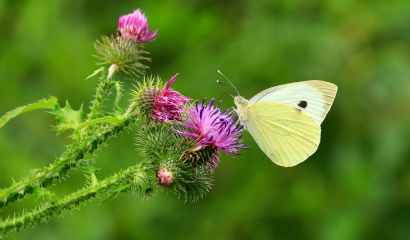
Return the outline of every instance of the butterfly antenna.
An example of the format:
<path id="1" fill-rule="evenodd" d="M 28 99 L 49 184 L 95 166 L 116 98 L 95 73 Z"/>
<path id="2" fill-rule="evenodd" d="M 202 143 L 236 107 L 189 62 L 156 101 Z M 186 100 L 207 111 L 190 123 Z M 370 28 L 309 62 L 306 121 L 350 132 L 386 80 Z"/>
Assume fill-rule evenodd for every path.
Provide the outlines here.
<path id="1" fill-rule="evenodd" d="M 239 92 L 235 87 L 223 73 L 219 70 L 218 69 L 218 73 L 222 75 L 232 86 L 234 89 L 238 94 L 239 95 L 241 94 Z"/>
<path id="2" fill-rule="evenodd" d="M 226 91 L 224 91 L 220 96 L 219 101 L 218 99 L 218 103 L 221 99 L 223 94 L 226 93 L 230 95 L 230 96 L 234 98 L 234 96 L 228 92 Z"/>
<path id="3" fill-rule="evenodd" d="M 232 88 L 233 87 L 228 86 L 220 81 L 218 80 L 216 80 L 216 82 L 234 91 L 236 90 Z M 232 96 L 233 95 L 229 92 L 226 93 L 228 93 Z"/>

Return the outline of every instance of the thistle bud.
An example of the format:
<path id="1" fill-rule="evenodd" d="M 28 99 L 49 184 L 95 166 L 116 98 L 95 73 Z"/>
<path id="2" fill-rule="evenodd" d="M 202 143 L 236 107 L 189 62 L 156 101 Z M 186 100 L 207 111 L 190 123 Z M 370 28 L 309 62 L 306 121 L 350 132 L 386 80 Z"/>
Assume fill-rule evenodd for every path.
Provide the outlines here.
<path id="1" fill-rule="evenodd" d="M 169 186 L 173 183 L 174 179 L 174 174 L 170 170 L 163 168 L 158 171 L 158 173 L 159 183 L 164 186 Z"/>
<path id="2" fill-rule="evenodd" d="M 109 69 L 110 75 L 111 75 L 118 70 L 124 73 L 126 77 L 135 76 L 144 73 L 144 69 L 149 68 L 140 62 L 143 60 L 151 60 L 143 55 L 147 54 L 140 45 L 136 44 L 134 40 L 130 38 L 119 38 L 115 39 L 112 37 L 102 36 L 101 41 L 97 40 L 94 46 L 97 52 L 95 56 L 99 61 L 97 64 Z"/>
<path id="3" fill-rule="evenodd" d="M 117 36 L 116 38 L 103 36 L 101 41 L 97 41 L 94 45 L 97 51 L 97 55 L 95 55 L 100 61 L 98 64 L 110 69 L 108 77 L 111 77 L 115 71 L 119 70 L 123 72 L 126 77 L 133 76 L 138 76 L 138 74 L 143 74 L 147 66 L 141 63 L 141 60 L 151 60 L 143 55 L 148 53 L 143 50 L 143 46 L 145 43 L 156 39 L 157 30 L 153 31 L 149 30 L 147 19 L 140 9 L 136 9 L 133 13 L 119 17 Z"/>
<path id="4" fill-rule="evenodd" d="M 141 111 L 146 115 L 150 115 L 154 109 L 155 104 L 155 100 L 158 95 L 160 91 L 160 89 L 156 86 L 150 86 L 152 87 L 147 87 L 144 89 L 143 89 L 141 93 L 140 98 L 141 104 L 140 102 L 141 107 Z"/>

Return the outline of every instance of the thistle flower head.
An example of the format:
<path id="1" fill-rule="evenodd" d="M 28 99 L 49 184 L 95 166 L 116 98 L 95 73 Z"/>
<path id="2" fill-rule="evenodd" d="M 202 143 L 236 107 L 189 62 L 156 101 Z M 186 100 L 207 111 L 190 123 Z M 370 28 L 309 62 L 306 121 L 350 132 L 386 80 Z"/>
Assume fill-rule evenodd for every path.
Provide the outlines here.
<path id="1" fill-rule="evenodd" d="M 219 108 L 220 101 L 214 108 L 213 104 L 216 99 L 211 99 L 210 103 L 207 106 L 204 99 L 201 105 L 197 103 L 189 108 L 186 114 L 188 118 L 185 124 L 180 124 L 187 129 L 183 131 L 179 131 L 180 135 L 195 137 L 195 145 L 192 150 L 193 152 L 205 149 L 206 148 L 214 148 L 217 152 L 208 160 L 209 166 L 212 170 L 216 168 L 219 162 L 220 151 L 226 154 L 231 153 L 236 155 L 240 155 L 238 152 L 243 146 L 241 137 L 244 135 L 240 134 L 244 127 L 238 122 L 238 116 L 232 117 L 233 112 L 228 112 L 228 110 L 221 111 Z"/>
<path id="2" fill-rule="evenodd" d="M 176 75 L 169 79 L 165 86 L 162 85 L 160 80 L 157 76 L 156 82 L 153 78 L 147 80 L 147 82 L 144 78 L 144 83 L 142 84 L 139 83 L 139 89 L 136 91 L 134 91 L 134 97 L 132 101 L 136 103 L 141 113 L 146 115 L 150 119 L 155 120 L 159 122 L 163 122 L 182 121 L 182 115 L 184 112 L 184 103 L 188 103 L 192 100 L 169 87 L 176 81 Z"/>
<path id="3" fill-rule="evenodd" d="M 151 31 L 150 29 L 149 31 L 147 19 L 144 12 L 143 14 L 140 9 L 136 9 L 132 14 L 124 15 L 119 18 L 118 29 L 119 36 L 122 37 L 135 39 L 136 43 L 141 44 L 145 42 L 152 41 L 156 39 L 157 30 Z"/>

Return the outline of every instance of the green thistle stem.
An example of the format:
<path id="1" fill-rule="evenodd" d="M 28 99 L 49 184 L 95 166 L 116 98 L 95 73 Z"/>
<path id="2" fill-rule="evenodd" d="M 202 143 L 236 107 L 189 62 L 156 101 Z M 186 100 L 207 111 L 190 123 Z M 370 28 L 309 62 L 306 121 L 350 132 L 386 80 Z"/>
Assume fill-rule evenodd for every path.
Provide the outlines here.
<path id="1" fill-rule="evenodd" d="M 78 208 L 78 205 L 83 202 L 89 201 L 109 191 L 112 186 L 122 186 L 122 188 L 127 187 L 127 189 L 123 189 L 122 192 L 129 190 L 132 186 L 138 188 L 147 188 L 147 186 L 138 186 L 142 181 L 134 181 L 136 173 L 143 173 L 149 171 L 156 167 L 146 166 L 149 164 L 138 164 L 140 165 L 129 167 L 128 169 L 124 170 L 93 185 L 88 186 L 76 192 L 54 201 L 48 202 L 37 208 L 21 215 L 21 216 L 8 219 L 0 223 L 0 237 L 1 237 L 13 231 L 17 231 L 22 228 L 50 220 L 51 216 L 60 215 L 62 210 Z M 144 176 L 149 177 L 148 174 L 138 174 L 138 177 Z M 154 189 L 156 186 L 152 186 Z"/>
<path id="2" fill-rule="evenodd" d="M 97 118 L 102 115 L 102 110 L 104 106 L 104 102 L 106 99 L 112 86 L 116 85 L 115 84 L 115 81 L 111 80 L 113 79 L 114 72 L 112 72 L 109 76 L 107 70 L 103 70 L 100 78 L 100 82 L 97 88 L 95 97 L 93 101 L 91 103 L 90 112 L 87 116 L 86 122 Z M 85 131 L 88 135 L 92 135 L 92 134 L 95 130 L 95 126 L 90 126 L 85 129 Z"/>
<path id="3" fill-rule="evenodd" d="M 107 78 L 107 70 L 101 72 L 103 72 L 103 73 L 100 79 L 100 82 L 97 88 L 95 98 L 91 103 L 92 104 L 90 108 L 91 112 L 87 115 L 87 121 L 92 120 L 99 117 L 101 115 L 101 111 L 104 106 L 103 102 L 104 102 L 108 94 L 110 89 L 113 85 L 111 78 Z"/>
<path id="4" fill-rule="evenodd" d="M 24 198 L 28 194 L 34 193 L 36 186 L 42 187 L 46 187 L 52 184 L 52 181 L 60 178 L 66 175 L 68 170 L 83 161 L 84 155 L 88 153 L 92 154 L 96 148 L 109 138 L 114 136 L 135 122 L 135 118 L 131 116 L 126 116 L 122 122 L 116 126 L 106 126 L 100 129 L 92 136 L 87 137 L 81 140 L 77 143 L 74 143 L 67 147 L 66 152 L 51 165 L 43 170 L 38 172 L 32 176 L 28 176 L 17 182 L 8 188 L 0 190 L 0 208 L 9 204 L 21 198 Z"/>

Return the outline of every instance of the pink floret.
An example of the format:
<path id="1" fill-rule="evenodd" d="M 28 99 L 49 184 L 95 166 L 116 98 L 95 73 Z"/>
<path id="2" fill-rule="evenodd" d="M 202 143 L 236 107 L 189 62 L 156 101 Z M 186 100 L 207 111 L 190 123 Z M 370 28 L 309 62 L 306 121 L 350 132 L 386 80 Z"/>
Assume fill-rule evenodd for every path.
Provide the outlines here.
<path id="1" fill-rule="evenodd" d="M 156 39 L 157 30 L 151 31 L 148 27 L 148 23 L 144 13 L 143 14 L 139 8 L 132 13 L 127 15 L 124 15 L 119 18 L 118 29 L 120 33 L 121 37 L 132 38 L 136 40 L 136 42 L 140 44 L 145 42 L 152 41 Z"/>
<path id="2" fill-rule="evenodd" d="M 179 122 L 183 120 L 181 116 L 184 112 L 184 103 L 190 103 L 191 99 L 170 88 L 170 87 L 176 80 L 177 74 L 168 80 L 166 87 L 160 91 L 160 92 L 155 98 L 153 114 L 159 122 L 168 122 L 177 121 Z"/>

